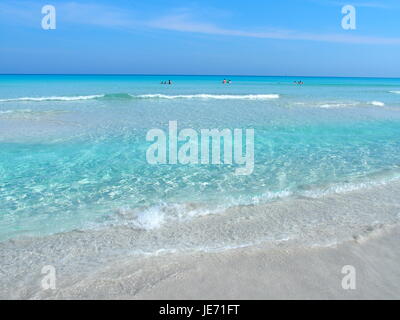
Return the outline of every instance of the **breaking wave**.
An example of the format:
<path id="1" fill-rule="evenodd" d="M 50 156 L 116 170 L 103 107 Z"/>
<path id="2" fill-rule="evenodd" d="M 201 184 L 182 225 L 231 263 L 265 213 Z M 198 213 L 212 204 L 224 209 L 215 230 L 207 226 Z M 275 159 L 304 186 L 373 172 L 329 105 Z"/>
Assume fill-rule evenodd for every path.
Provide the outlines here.
<path id="1" fill-rule="evenodd" d="M 4 114 L 5 115 L 9 114 L 22 113 L 30 113 L 33 111 L 30 109 L 25 109 L 21 110 L 3 110 L 5 111 L 0 110 L 0 114 Z"/>
<path id="2" fill-rule="evenodd" d="M 0 99 L 0 102 L 9 102 L 28 101 L 34 102 L 51 101 L 70 101 L 87 100 L 99 98 L 104 97 L 104 95 L 89 95 L 87 96 L 61 96 L 41 97 L 26 97 L 16 98 L 4 99 Z"/>
<path id="3" fill-rule="evenodd" d="M 367 102 L 355 101 L 353 102 L 326 102 L 312 103 L 298 102 L 294 104 L 297 105 L 316 107 L 324 109 L 349 108 L 349 107 L 370 106 L 374 106 L 381 107 L 385 106 L 385 103 L 380 101 L 371 101 Z"/>
<path id="4" fill-rule="evenodd" d="M 138 95 L 137 98 L 142 98 L 173 99 L 205 99 L 228 100 L 260 100 L 277 99 L 280 97 L 279 94 L 260 94 L 238 95 L 229 95 L 207 94 L 181 95 L 175 95 L 153 94 L 148 94 L 144 95 Z"/>
<path id="5" fill-rule="evenodd" d="M 152 230 L 157 229 L 167 224 L 174 224 L 182 222 L 189 221 L 194 218 L 208 215 L 221 214 L 225 213 L 230 208 L 238 208 L 244 206 L 255 206 L 262 205 L 272 201 L 284 201 L 290 198 L 303 197 L 313 199 L 317 199 L 329 196 L 381 187 L 400 180 L 400 171 L 396 170 L 383 170 L 369 175 L 357 181 L 349 182 L 330 183 L 325 185 L 310 185 L 300 186 L 295 190 L 271 191 L 267 191 L 257 196 L 246 199 L 239 199 L 235 198 L 227 199 L 224 204 L 214 205 L 210 205 L 198 203 L 162 203 L 150 206 L 137 208 L 123 207 L 117 208 L 115 211 L 118 224 L 124 224 L 139 230 Z"/>
<path id="6" fill-rule="evenodd" d="M 384 106 L 386 105 L 382 102 L 378 101 L 374 101 L 370 102 L 371 105 L 376 106 Z"/>
<path id="7" fill-rule="evenodd" d="M 237 95 L 229 95 L 207 94 L 179 95 L 151 94 L 133 95 L 126 93 L 119 93 L 115 94 L 88 95 L 72 96 L 61 96 L 39 97 L 27 97 L 3 99 L 0 99 L 0 102 L 32 102 L 55 101 L 68 101 L 91 100 L 95 99 L 97 100 L 132 99 L 202 99 L 227 100 L 262 100 L 277 99 L 280 97 L 279 94 L 259 94 Z"/>

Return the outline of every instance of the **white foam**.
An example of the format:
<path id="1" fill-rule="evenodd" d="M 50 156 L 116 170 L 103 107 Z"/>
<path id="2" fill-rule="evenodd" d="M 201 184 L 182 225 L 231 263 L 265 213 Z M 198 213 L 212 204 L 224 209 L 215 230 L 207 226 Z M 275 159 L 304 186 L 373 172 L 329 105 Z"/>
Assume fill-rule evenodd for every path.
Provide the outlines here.
<path id="1" fill-rule="evenodd" d="M 341 108 L 357 106 L 361 103 L 356 101 L 348 102 L 338 102 L 332 101 L 334 102 L 328 102 L 324 101 L 316 102 L 308 101 L 310 102 L 295 102 L 292 104 L 297 105 L 313 107 L 328 109 L 331 108 Z"/>
<path id="2" fill-rule="evenodd" d="M 262 100 L 277 99 L 280 97 L 279 94 L 260 94 L 238 95 L 228 95 L 206 94 L 182 95 L 175 95 L 153 94 L 147 94 L 143 95 L 138 95 L 137 98 L 148 98 L 171 99 L 205 99 L 228 100 Z"/>
<path id="3" fill-rule="evenodd" d="M 386 105 L 382 102 L 378 101 L 373 101 L 368 104 L 370 104 L 376 106 L 382 107 Z"/>
<path id="4" fill-rule="evenodd" d="M 394 176 L 383 178 L 376 180 L 365 181 L 352 183 L 340 183 L 328 186 L 324 188 L 318 187 L 320 188 L 312 189 L 308 190 L 299 192 L 299 195 L 312 198 L 320 198 L 328 195 L 337 194 L 343 194 L 364 189 L 368 189 L 376 187 L 384 186 L 389 183 L 396 181 L 400 178 L 398 175 L 394 175 Z"/>
<path id="5" fill-rule="evenodd" d="M 127 207 L 118 208 L 116 211 L 119 216 L 125 219 L 125 223 L 138 229 L 147 230 L 152 230 L 157 229 L 168 223 L 175 222 L 186 221 L 193 218 L 215 213 L 222 211 L 227 208 L 217 206 L 211 210 L 204 207 L 192 207 L 194 206 L 189 204 L 167 203 L 160 203 L 162 204 L 141 208 L 136 208 L 132 209 Z"/>
<path id="6" fill-rule="evenodd" d="M 400 90 L 398 91 L 388 91 L 391 93 L 396 94 L 400 94 Z"/>
<path id="7" fill-rule="evenodd" d="M 4 99 L 0 99 L 0 102 L 8 102 L 27 101 L 39 102 L 44 101 L 68 101 L 87 100 L 94 99 L 104 97 L 104 95 L 89 95 L 87 96 L 60 96 L 40 97 L 26 97 L 16 98 Z"/>
<path id="8" fill-rule="evenodd" d="M 165 223 L 166 217 L 166 213 L 158 207 L 154 206 L 149 208 L 148 209 L 137 214 L 136 219 L 134 222 L 139 228 L 147 230 L 155 229 L 161 227 L 161 225 Z"/>
<path id="9" fill-rule="evenodd" d="M 6 114 L 21 113 L 30 113 L 33 111 L 30 109 L 23 109 L 21 110 L 8 110 L 0 111 L 0 114 Z"/>
<path id="10" fill-rule="evenodd" d="M 299 105 L 306 105 L 310 104 L 310 106 L 312 106 L 325 109 L 343 108 L 359 106 L 366 105 L 371 105 L 381 107 L 385 106 L 384 102 L 378 101 L 363 102 L 357 101 L 353 101 L 355 102 L 322 102 L 318 104 L 309 103 L 301 102 L 294 103 L 294 104 Z"/>
<path id="11" fill-rule="evenodd" d="M 151 94 L 136 95 L 127 94 L 132 98 L 147 99 L 203 99 L 226 100 L 263 100 L 276 99 L 280 98 L 279 94 L 250 94 L 246 95 L 206 94 L 180 95 Z M 4 99 L 0 99 L 0 102 L 19 102 L 29 101 L 33 102 L 52 101 L 71 101 L 88 100 L 102 98 L 113 95 L 106 95 L 102 94 L 102 95 L 71 96 L 60 96 L 38 97 L 25 97 Z"/>
<path id="12" fill-rule="evenodd" d="M 329 103 L 323 104 L 318 107 L 322 108 L 339 108 L 350 107 L 358 105 L 357 101 L 352 103 Z"/>
<path id="13" fill-rule="evenodd" d="M 278 200 L 286 198 L 293 196 L 293 192 L 286 190 L 282 191 L 274 192 L 268 191 L 263 193 L 261 196 L 255 197 L 252 198 L 252 202 L 250 203 L 245 203 L 250 205 L 257 204 L 267 202 L 275 200 Z"/>
<path id="14" fill-rule="evenodd" d="M 382 176 L 378 175 L 372 180 L 369 178 L 363 181 L 348 183 L 341 183 L 331 184 L 324 186 L 308 186 L 306 189 L 293 191 L 287 190 L 273 192 L 267 191 L 260 195 L 247 199 L 234 198 L 230 199 L 223 205 L 213 205 L 212 208 L 203 204 L 179 203 L 163 203 L 147 207 L 137 208 L 121 207 L 116 210 L 117 215 L 123 220 L 118 219 L 117 223 L 126 224 L 137 229 L 149 231 L 160 228 L 168 224 L 173 224 L 192 220 L 192 219 L 203 216 L 224 213 L 228 209 L 234 207 L 260 205 L 277 200 L 282 200 L 298 196 L 316 199 L 331 195 L 340 194 L 344 194 L 364 189 L 369 189 L 377 187 L 381 187 L 400 179 L 399 173 L 394 173 L 389 176 L 384 175 Z"/>

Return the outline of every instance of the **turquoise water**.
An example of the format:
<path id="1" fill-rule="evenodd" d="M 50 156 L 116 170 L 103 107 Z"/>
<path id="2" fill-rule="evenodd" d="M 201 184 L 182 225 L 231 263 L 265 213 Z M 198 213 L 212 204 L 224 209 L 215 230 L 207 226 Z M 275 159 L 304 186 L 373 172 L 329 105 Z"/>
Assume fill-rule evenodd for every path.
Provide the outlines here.
<path id="1" fill-rule="evenodd" d="M 40 236 L 79 229 L 84 230 L 125 223 L 146 230 L 162 227 L 164 223 L 181 221 L 211 213 L 231 206 L 255 204 L 271 201 L 284 201 L 288 197 L 298 195 L 314 197 L 360 188 L 365 185 L 394 180 L 400 176 L 400 79 L 322 78 L 292 77 L 226 77 L 233 81 L 228 86 L 221 83 L 224 77 L 212 76 L 24 76 L 2 75 L 0 82 L 0 240 L 24 236 Z M 177 120 L 179 129 L 251 128 L 255 129 L 255 161 L 253 175 L 239 176 L 234 174 L 235 165 L 150 165 L 146 160 L 146 151 L 151 143 L 146 141 L 146 133 L 153 128 L 167 129 L 171 120 Z M 171 86 L 159 83 L 170 79 L 174 82 Z M 293 84 L 295 80 L 305 81 L 303 86 Z M 132 220 L 124 217 L 133 213 Z"/>

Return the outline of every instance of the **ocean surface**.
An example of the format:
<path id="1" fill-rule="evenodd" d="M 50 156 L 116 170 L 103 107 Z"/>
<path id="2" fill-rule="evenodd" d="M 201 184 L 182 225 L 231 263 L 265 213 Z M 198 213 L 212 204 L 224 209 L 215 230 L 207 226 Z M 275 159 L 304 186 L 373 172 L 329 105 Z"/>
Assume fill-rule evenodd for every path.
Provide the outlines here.
<path id="1" fill-rule="evenodd" d="M 310 228 L 327 224 L 334 228 L 399 223 L 399 214 L 383 211 L 381 215 L 360 214 L 357 210 L 334 213 L 328 218 L 313 211 L 312 220 L 304 208 L 295 219 L 284 215 L 269 217 L 269 210 L 260 212 L 256 209 L 271 202 L 284 202 L 294 198 L 321 199 L 329 195 L 373 188 L 400 179 L 400 79 L 230 76 L 231 84 L 222 84 L 223 76 L 102 76 L 0 75 L 0 242 L 15 239 L 37 239 L 61 233 L 80 232 L 98 232 L 123 227 L 142 240 L 132 244 L 132 250 L 151 252 L 167 249 L 238 246 L 261 241 L 279 241 L 298 238 Z M 176 164 L 150 165 L 146 159 L 146 151 L 152 143 L 145 140 L 147 132 L 155 127 L 167 132 L 169 121 L 177 121 L 179 129 L 255 129 L 254 171 L 251 175 L 241 176 L 233 174 L 237 165 L 186 165 Z M 236 234 L 220 239 L 216 230 L 214 239 L 208 238 L 206 243 L 186 237 L 181 238 L 178 230 L 195 235 L 203 230 L 189 227 L 210 216 L 219 215 L 220 229 L 226 231 L 229 225 L 224 226 L 224 214 L 228 220 L 230 209 L 247 207 L 264 216 L 263 229 L 245 239 Z M 233 223 L 239 224 L 251 222 L 251 213 L 246 213 L 246 222 L 239 219 Z M 312 242 L 327 240 L 313 237 Z M 172 85 L 160 84 L 171 79 Z M 303 85 L 294 84 L 301 79 Z"/>

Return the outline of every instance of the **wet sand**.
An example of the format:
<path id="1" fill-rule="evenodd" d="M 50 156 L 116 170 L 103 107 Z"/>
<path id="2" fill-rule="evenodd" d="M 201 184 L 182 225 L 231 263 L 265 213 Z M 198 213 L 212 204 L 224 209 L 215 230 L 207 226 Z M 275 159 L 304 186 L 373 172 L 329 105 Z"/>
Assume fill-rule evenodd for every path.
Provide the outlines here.
<path id="1" fill-rule="evenodd" d="M 389 230 L 376 230 L 366 238 L 349 241 L 336 247 L 320 247 L 308 248 L 284 245 L 274 248 L 261 246 L 236 249 L 215 253 L 177 254 L 167 254 L 145 258 L 139 261 L 132 261 L 119 262 L 74 283 L 54 291 L 41 291 L 29 298 L 36 299 L 400 299 L 400 252 L 398 248 L 400 241 L 400 227 L 394 227 Z M 342 285 L 342 268 L 346 265 L 354 266 L 356 273 L 356 290 L 343 290 Z"/>
<path id="2" fill-rule="evenodd" d="M 261 205 L 236 208 L 226 213 L 200 217 L 186 223 L 174 224 L 152 231 L 136 230 L 125 227 L 114 227 L 101 230 L 67 232 L 46 237 L 11 240 L 0 243 L 0 298 L 5 299 L 400 299 L 400 227 L 398 223 L 400 208 L 398 197 L 399 182 L 391 184 L 339 194 L 332 194 L 317 198 L 298 198 Z M 230 249 L 225 246 L 211 250 L 194 250 L 189 246 L 228 239 L 249 240 L 259 234 L 268 234 L 289 226 L 296 226 L 293 238 L 281 241 L 267 241 Z M 43 290 L 41 284 L 45 275 L 40 272 L 45 265 L 53 265 L 56 270 L 56 290 Z M 342 268 L 347 265 L 354 266 L 356 273 L 356 290 L 346 290 L 342 289 Z M 150 253 L 131 253 L 136 249 L 149 244 L 173 248 L 180 244 L 187 244 L 188 250 L 160 250 Z M 301 224 L 307 218 L 309 224 Z"/>
<path id="3" fill-rule="evenodd" d="M 389 232 L 383 231 L 360 243 L 356 240 L 345 243 L 337 247 L 321 248 L 297 248 L 267 249 L 260 247 L 235 250 L 221 254 L 211 254 L 190 258 L 190 268 L 167 278 L 150 288 L 132 297 L 139 299 L 299 299 L 400 299 L 400 228 L 395 228 Z M 343 290 L 342 285 L 342 280 L 345 275 L 341 273 L 344 265 L 351 265 L 355 267 L 356 275 L 356 290 Z"/>

